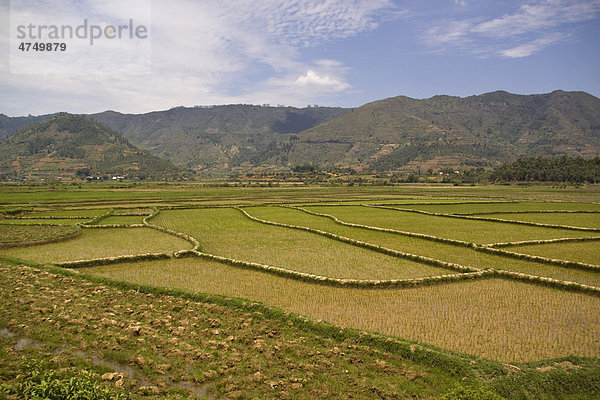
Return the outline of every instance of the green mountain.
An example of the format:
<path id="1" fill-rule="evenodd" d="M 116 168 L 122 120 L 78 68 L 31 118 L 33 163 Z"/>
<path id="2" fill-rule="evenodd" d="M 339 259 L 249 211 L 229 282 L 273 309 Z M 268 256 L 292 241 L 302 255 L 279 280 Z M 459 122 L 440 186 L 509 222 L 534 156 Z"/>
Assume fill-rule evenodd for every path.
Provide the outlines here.
<path id="1" fill-rule="evenodd" d="M 179 107 L 170 110 L 137 115 L 127 115 L 112 111 L 91 115 L 93 119 L 106 125 L 119 132 L 140 147 L 177 165 L 197 170 L 228 170 L 238 168 L 249 168 L 261 164 L 263 160 L 270 158 L 279 153 L 283 147 L 294 140 L 295 134 L 348 112 L 348 109 L 324 107 L 312 107 L 304 108 L 243 105 L 225 105 L 221 106 L 187 108 Z M 276 167 L 281 167 L 283 163 L 278 163 Z"/>
<path id="2" fill-rule="evenodd" d="M 384 171 L 394 170 L 496 165 L 526 156 L 552 156 L 564 154 L 589 158 L 597 155 L 600 149 L 600 99 L 583 92 L 568 92 L 558 91 L 548 94 L 522 96 L 500 91 L 466 98 L 439 96 L 421 100 L 400 96 L 366 104 L 345 115 L 302 132 L 285 155 L 291 164 L 311 163 L 321 166 L 333 166 Z"/>
<path id="3" fill-rule="evenodd" d="M 437 96 L 421 100 L 401 96 L 373 102 L 354 109 L 319 107 L 304 108 L 237 105 L 186 108 L 180 107 L 169 110 L 134 115 L 109 111 L 88 116 L 120 133 L 137 146 L 180 167 L 221 174 L 233 171 L 281 171 L 304 165 L 311 165 L 321 168 L 348 168 L 365 171 L 403 171 L 497 165 L 525 157 L 568 155 L 592 158 L 600 154 L 600 99 L 583 92 L 556 91 L 548 94 L 532 95 L 517 95 L 499 91 L 476 96 L 465 97 Z M 0 135 L 35 118 L 46 118 L 50 116 L 11 118 L 0 115 Z"/>
<path id="4" fill-rule="evenodd" d="M 4 114 L 0 114 L 0 140 L 5 138 L 11 135 L 32 124 L 43 121 L 50 118 L 56 114 L 49 115 L 33 116 L 13 117 L 9 117 Z"/>
<path id="5" fill-rule="evenodd" d="M 44 121 L 30 126 L 0 142 L 0 177 L 7 179 L 55 179 L 59 177 L 115 175 L 131 178 L 172 178 L 181 173 L 173 165 L 134 146 L 129 141 L 107 127 L 85 117 L 62 113 Z"/>

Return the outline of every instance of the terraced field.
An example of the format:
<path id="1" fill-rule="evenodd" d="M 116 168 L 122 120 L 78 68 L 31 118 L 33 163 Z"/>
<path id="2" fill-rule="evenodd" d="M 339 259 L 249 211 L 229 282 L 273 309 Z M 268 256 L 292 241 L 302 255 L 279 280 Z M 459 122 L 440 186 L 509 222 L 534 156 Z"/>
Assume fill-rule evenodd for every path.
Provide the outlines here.
<path id="1" fill-rule="evenodd" d="M 574 356 L 597 361 L 600 356 L 600 253 L 596 250 L 600 236 L 600 205 L 588 202 L 568 202 L 516 201 L 514 197 L 489 196 L 487 189 L 468 199 L 445 196 L 424 199 L 410 194 L 369 196 L 363 192 L 345 202 L 331 194 L 307 202 L 308 194 L 299 190 L 296 198 L 287 193 L 277 204 L 260 204 L 259 197 L 242 202 L 237 198 L 224 198 L 221 206 L 215 208 L 216 197 L 209 197 L 210 205 L 190 205 L 200 200 L 187 196 L 181 204 L 171 198 L 169 207 L 153 198 L 139 198 L 139 208 L 115 201 L 115 208 L 86 209 L 83 203 L 74 208 L 52 209 L 50 203 L 0 220 L 0 241 L 17 243 L 16 247 L 0 248 L 0 256 L 7 260 L 21 259 L 36 263 L 58 263 L 69 269 L 83 266 L 74 261 L 88 260 L 82 272 L 126 282 L 245 299 L 334 324 L 342 331 L 355 329 L 427 346 L 432 345 L 461 355 L 462 359 L 487 360 L 514 363 L 525 369 L 543 360 Z M 37 238 L 58 240 L 54 243 L 31 245 Z M 110 226 L 147 224 L 136 229 Z M 60 240 L 69 231 L 82 233 Z"/>

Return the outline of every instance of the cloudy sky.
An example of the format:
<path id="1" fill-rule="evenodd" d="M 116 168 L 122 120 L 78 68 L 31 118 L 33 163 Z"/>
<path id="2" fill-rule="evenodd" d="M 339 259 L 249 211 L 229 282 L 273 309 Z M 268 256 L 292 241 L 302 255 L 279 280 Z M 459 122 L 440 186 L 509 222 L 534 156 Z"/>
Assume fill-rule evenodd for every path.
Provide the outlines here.
<path id="1" fill-rule="evenodd" d="M 378 99 L 400 95 L 423 99 L 437 94 L 465 96 L 500 90 L 523 94 L 546 93 L 557 89 L 586 91 L 600 98 L 600 0 L 173 0 L 0 0 L 0 112 L 11 116 L 57 112 L 92 113 L 111 109 L 123 112 L 138 113 L 181 106 L 241 103 L 304 106 L 311 104 L 353 107 Z M 20 51 L 21 42 L 65 42 L 66 51 Z M 75 29 L 86 21 L 88 25 L 79 31 L 81 37 L 69 37 L 68 27 Z M 103 35 L 90 44 L 92 24 Z M 130 29 L 140 27 L 141 37 L 128 35 Z M 49 37 L 52 26 L 58 27 L 60 37 Z M 121 26 L 121 37 L 115 37 Z"/>

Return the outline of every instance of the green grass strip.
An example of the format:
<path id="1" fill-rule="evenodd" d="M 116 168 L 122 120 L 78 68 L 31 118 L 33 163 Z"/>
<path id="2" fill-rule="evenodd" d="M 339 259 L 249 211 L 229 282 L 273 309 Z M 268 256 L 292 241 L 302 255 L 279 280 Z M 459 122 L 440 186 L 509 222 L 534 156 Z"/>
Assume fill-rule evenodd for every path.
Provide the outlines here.
<path id="1" fill-rule="evenodd" d="M 488 211 L 465 213 L 453 213 L 450 215 L 467 216 L 486 215 L 502 213 L 500 214 L 533 214 L 552 213 L 579 214 L 583 213 L 594 214 L 600 213 L 600 211 L 586 210 L 533 210 L 525 211 L 506 210 L 502 211 Z"/>

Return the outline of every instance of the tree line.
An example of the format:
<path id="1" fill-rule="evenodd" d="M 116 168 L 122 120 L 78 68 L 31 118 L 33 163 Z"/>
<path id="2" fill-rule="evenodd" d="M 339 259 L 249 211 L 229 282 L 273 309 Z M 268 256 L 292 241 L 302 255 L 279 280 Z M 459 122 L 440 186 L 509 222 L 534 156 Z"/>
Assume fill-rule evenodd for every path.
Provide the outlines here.
<path id="1" fill-rule="evenodd" d="M 572 157 L 564 155 L 558 158 L 536 157 L 530 157 L 519 159 L 517 161 L 500 166 L 491 173 L 490 178 L 490 182 L 504 182 L 517 181 L 524 182 L 528 181 L 547 182 L 592 183 L 600 183 L 600 158 L 585 159 L 582 157 Z"/>

